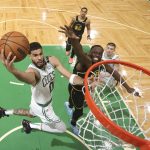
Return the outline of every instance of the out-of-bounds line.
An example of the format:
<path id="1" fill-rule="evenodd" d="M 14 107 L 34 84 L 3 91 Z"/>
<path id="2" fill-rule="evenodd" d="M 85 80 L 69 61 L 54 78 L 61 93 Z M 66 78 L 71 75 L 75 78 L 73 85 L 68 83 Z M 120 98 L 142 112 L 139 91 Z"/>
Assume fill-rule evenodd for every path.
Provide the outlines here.
<path id="1" fill-rule="evenodd" d="M 14 132 L 22 128 L 22 126 L 19 126 L 9 131 L 2 136 L 0 138 L 0 142 L 1 142 L 8 136 Z M 66 133 L 70 135 L 79 141 L 89 150 L 91 150 L 91 148 L 78 137 L 69 131 L 67 129 Z"/>

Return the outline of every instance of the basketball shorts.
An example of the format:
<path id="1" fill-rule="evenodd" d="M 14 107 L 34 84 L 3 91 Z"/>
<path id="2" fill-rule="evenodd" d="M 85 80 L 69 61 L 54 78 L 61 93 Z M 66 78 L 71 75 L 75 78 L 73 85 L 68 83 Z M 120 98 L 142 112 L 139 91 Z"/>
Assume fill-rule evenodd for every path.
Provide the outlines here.
<path id="1" fill-rule="evenodd" d="M 43 123 L 49 123 L 56 122 L 54 123 L 60 122 L 60 119 L 59 118 L 55 113 L 52 106 L 52 104 L 51 102 L 48 106 L 44 107 L 40 106 L 33 100 L 32 99 L 30 106 L 30 113 L 34 116 L 36 116 L 40 118 Z"/>

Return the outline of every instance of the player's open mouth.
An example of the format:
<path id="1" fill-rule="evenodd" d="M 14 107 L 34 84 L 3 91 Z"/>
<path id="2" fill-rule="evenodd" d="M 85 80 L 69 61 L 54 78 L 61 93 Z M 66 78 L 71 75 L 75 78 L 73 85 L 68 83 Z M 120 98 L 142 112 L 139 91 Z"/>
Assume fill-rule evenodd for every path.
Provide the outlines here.
<path id="1" fill-rule="evenodd" d="M 43 65 L 43 61 L 40 61 L 36 63 L 40 66 Z"/>
<path id="2" fill-rule="evenodd" d="M 96 57 L 93 58 L 94 61 L 98 61 L 98 58 Z"/>

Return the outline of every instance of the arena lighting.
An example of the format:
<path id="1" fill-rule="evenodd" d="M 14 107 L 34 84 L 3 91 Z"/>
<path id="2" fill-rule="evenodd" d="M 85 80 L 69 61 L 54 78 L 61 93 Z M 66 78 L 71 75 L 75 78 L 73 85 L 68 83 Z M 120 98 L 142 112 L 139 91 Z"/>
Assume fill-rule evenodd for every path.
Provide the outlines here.
<path id="1" fill-rule="evenodd" d="M 127 74 L 126 70 L 122 70 L 121 73 L 122 76 L 126 77 L 127 75 Z"/>
<path id="2" fill-rule="evenodd" d="M 150 103 L 148 103 L 147 106 L 147 110 L 150 114 Z"/>
<path id="3" fill-rule="evenodd" d="M 96 30 L 91 30 L 90 35 L 91 39 L 95 39 L 98 33 Z"/>
<path id="4" fill-rule="evenodd" d="M 47 18 L 47 14 L 44 10 L 44 12 L 42 12 L 42 21 L 45 21 Z"/>
<path id="5" fill-rule="evenodd" d="M 61 45 L 63 46 L 61 47 L 66 47 L 66 42 L 64 40 Z"/>
<path id="6" fill-rule="evenodd" d="M 63 35 L 59 35 L 59 40 L 64 40 L 64 36 Z"/>

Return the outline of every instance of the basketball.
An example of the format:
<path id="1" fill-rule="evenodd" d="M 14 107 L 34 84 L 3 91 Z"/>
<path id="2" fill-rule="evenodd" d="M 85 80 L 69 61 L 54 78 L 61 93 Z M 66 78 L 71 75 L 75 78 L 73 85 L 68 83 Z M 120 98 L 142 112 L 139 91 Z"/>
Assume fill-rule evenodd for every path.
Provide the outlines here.
<path id="1" fill-rule="evenodd" d="M 8 55 L 10 51 L 11 53 L 12 51 L 12 55 L 11 60 L 15 55 L 16 57 L 15 62 L 18 62 L 24 59 L 27 55 L 28 53 L 29 55 L 29 42 L 25 35 L 22 34 L 22 33 L 14 31 L 10 32 L 9 32 L 3 35 L 0 40 L 0 52 L 3 48 L 4 50 L 4 55 L 6 59 Z"/>

